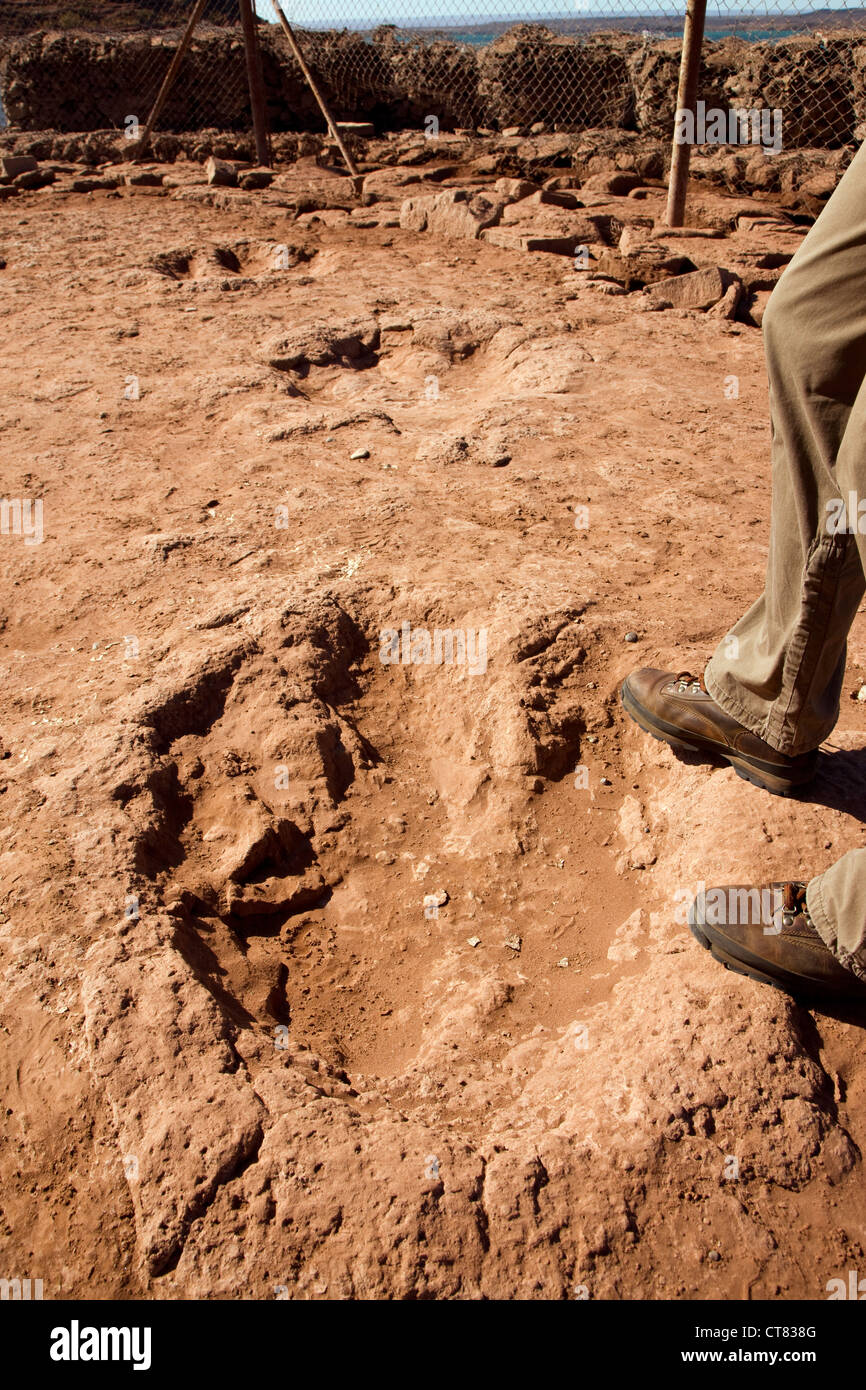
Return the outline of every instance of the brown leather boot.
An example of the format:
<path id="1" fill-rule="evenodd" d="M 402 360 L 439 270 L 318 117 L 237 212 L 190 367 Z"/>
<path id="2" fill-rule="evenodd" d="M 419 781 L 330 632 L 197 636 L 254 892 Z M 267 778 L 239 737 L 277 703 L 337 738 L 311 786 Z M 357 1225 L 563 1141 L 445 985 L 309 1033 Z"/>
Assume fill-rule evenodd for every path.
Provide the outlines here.
<path id="1" fill-rule="evenodd" d="M 774 883 L 761 887 L 729 886 L 707 889 L 697 895 L 688 913 L 689 926 L 696 939 L 726 967 L 803 998 L 814 997 L 866 997 L 866 983 L 840 964 L 822 940 L 809 917 L 805 883 Z"/>
<path id="2" fill-rule="evenodd" d="M 624 709 L 646 732 L 676 748 L 717 755 L 727 760 L 740 777 L 777 795 L 787 795 L 813 777 L 818 759 L 817 749 L 806 754 L 791 756 L 780 753 L 721 710 L 706 690 L 702 677 L 685 672 L 678 674 L 645 667 L 630 674 L 623 683 L 621 697 Z"/>

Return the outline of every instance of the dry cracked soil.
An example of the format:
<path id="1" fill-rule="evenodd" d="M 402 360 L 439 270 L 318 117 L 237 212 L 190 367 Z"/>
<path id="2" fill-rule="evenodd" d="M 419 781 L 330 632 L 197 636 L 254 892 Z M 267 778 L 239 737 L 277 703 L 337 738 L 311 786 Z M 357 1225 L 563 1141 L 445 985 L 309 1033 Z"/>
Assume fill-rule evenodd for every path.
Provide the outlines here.
<path id="1" fill-rule="evenodd" d="M 0 1136 L 3 1273 L 43 1278 L 46 1298 L 821 1299 L 828 1281 L 865 1260 L 866 1045 L 856 1012 L 811 1010 L 718 966 L 688 935 L 683 903 L 698 885 L 812 875 L 864 839 L 864 704 L 849 698 L 866 681 L 866 628 L 857 618 L 840 721 L 807 800 L 778 801 L 719 767 L 682 760 L 623 718 L 617 686 L 635 663 L 696 670 L 761 587 L 769 528 L 768 417 L 761 335 L 756 327 L 693 311 L 639 312 L 633 294 L 605 293 L 564 257 L 400 229 L 400 194 L 364 216 L 291 214 L 263 198 L 133 196 L 136 190 L 69 195 L 46 189 L 0 206 L 3 496 L 42 500 L 42 536 L 2 535 L 0 1077 L 5 1117 Z M 467 661 L 425 660 L 435 630 L 469 638 Z M 773 255 L 782 234 L 754 223 L 747 255 Z M 730 259 L 747 234 L 690 247 Z M 608 198 L 607 213 L 646 213 L 648 203 Z"/>

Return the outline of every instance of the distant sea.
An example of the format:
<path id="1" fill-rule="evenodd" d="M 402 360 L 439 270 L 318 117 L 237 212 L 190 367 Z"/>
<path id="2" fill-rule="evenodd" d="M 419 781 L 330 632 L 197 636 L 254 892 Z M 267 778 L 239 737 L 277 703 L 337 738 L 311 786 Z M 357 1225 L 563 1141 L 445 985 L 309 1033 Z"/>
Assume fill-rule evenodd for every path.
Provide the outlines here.
<path id="1" fill-rule="evenodd" d="M 764 31 L 760 30 L 739 30 L 733 28 L 706 30 L 704 39 L 716 41 L 729 37 L 736 37 L 748 42 L 775 42 L 783 38 L 804 34 L 802 29 Z M 419 33 L 419 37 L 427 37 L 432 33 L 440 34 L 451 41 L 479 48 L 490 44 L 502 36 L 501 32 L 486 32 L 480 31 L 463 32 L 450 28 L 438 31 L 428 30 Z M 667 39 L 682 39 L 682 27 L 672 26 L 670 30 L 651 30 L 652 41 Z M 641 31 L 628 31 L 630 37 L 639 37 Z M 580 34 L 571 34 L 567 37 L 578 38 Z M 610 29 L 616 29 L 616 24 L 612 21 Z M 407 28 L 403 33 L 412 33 Z"/>

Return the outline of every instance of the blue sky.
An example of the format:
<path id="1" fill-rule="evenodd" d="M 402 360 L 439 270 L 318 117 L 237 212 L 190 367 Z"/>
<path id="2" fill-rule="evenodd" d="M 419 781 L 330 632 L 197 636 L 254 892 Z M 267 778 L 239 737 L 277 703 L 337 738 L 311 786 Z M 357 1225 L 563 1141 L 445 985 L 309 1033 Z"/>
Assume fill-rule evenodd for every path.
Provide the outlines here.
<path id="1" fill-rule="evenodd" d="M 540 18 L 611 17 L 623 14 L 681 18 L 685 11 L 685 0 L 572 0 L 526 0 L 520 5 L 511 0 L 492 0 L 484 7 L 476 0 L 464 0 L 463 6 L 453 0 L 373 0 L 279 0 L 289 21 L 298 25 L 317 28 L 372 27 L 381 23 L 441 25 L 449 26 L 472 25 L 490 21 Z M 727 5 L 708 0 L 708 28 L 719 11 L 729 19 L 743 13 L 767 13 L 767 0 L 735 0 Z M 820 5 L 807 0 L 775 0 L 771 13 L 805 14 L 820 9 L 844 9 L 852 7 L 839 2 Z M 257 12 L 273 22 L 274 14 L 267 0 L 256 0 Z"/>

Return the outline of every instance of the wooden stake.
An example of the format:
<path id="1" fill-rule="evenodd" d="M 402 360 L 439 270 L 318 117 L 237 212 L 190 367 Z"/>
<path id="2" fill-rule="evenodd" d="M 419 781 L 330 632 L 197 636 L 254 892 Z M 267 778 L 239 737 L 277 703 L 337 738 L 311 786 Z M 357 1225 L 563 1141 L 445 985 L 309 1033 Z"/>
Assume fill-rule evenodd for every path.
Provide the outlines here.
<path id="1" fill-rule="evenodd" d="M 677 98 L 677 112 L 689 111 L 695 114 L 698 81 L 705 22 L 707 0 L 688 0 L 685 22 Z M 688 184 L 691 144 L 686 142 L 680 144 L 676 138 L 676 116 L 666 214 L 666 225 L 679 228 L 683 223 Z"/>
<path id="2" fill-rule="evenodd" d="M 143 133 L 131 152 L 131 159 L 136 160 L 146 151 L 153 129 L 173 85 L 183 58 L 190 44 L 195 29 L 208 0 L 195 0 L 195 4 L 178 47 L 174 54 L 151 111 Z"/>
<path id="3" fill-rule="evenodd" d="M 244 40 L 256 150 L 257 165 L 270 168 L 271 159 L 268 138 L 263 73 L 256 21 L 251 0 L 239 0 Z"/>
<path id="4" fill-rule="evenodd" d="M 347 149 L 326 101 L 304 59 L 292 30 L 277 0 L 272 0 L 274 9 L 288 41 L 293 54 L 320 108 L 331 134 L 343 157 L 351 176 L 357 184 L 361 178 Z"/>

